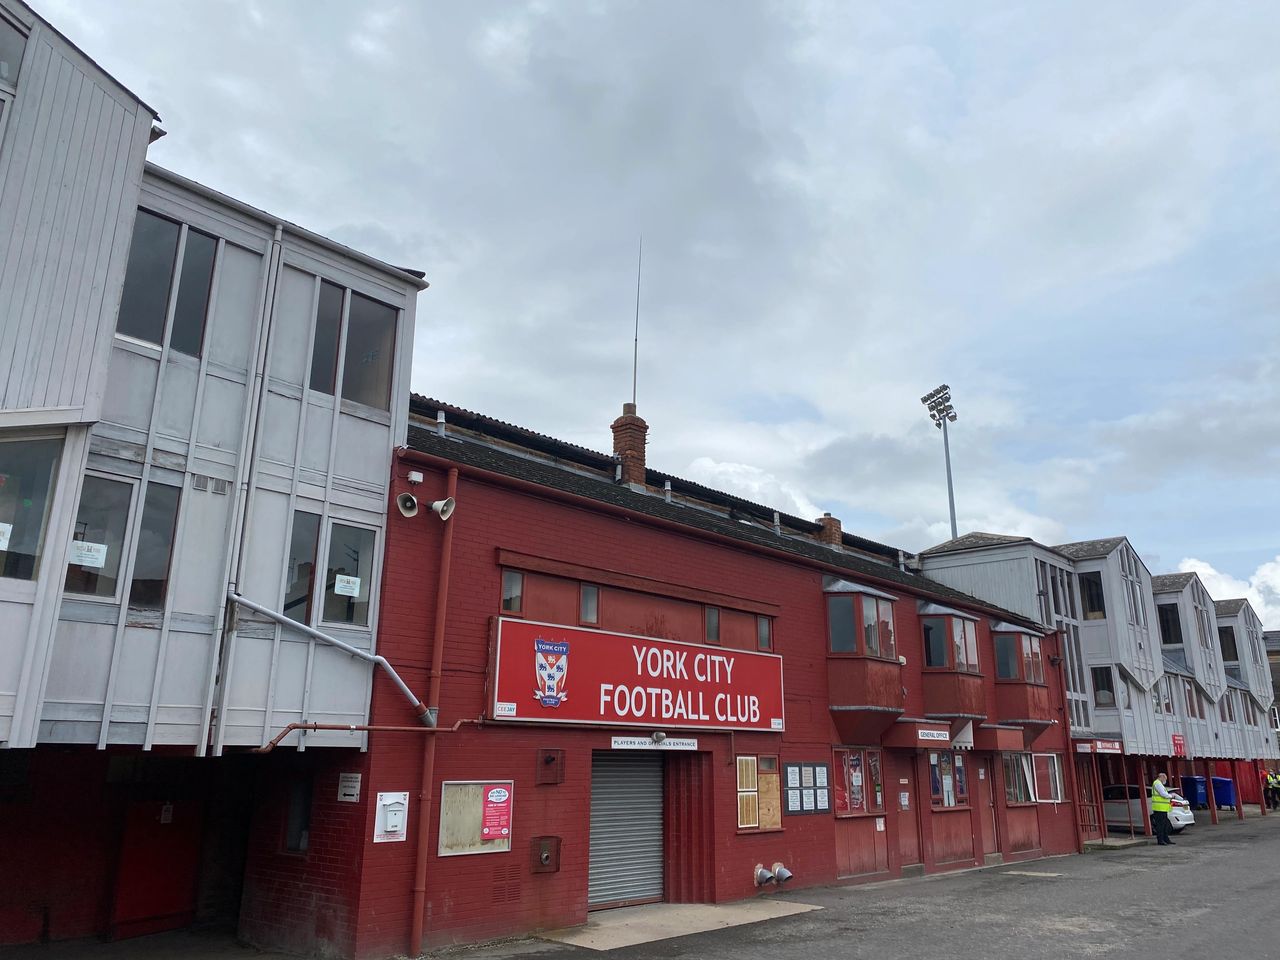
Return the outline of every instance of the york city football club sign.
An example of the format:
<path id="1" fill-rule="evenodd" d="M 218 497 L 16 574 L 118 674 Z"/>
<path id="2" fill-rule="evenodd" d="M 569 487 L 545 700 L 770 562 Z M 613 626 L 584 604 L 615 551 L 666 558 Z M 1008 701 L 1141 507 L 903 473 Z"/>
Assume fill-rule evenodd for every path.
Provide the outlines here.
<path id="1" fill-rule="evenodd" d="M 654 727 L 780 731 L 784 729 L 782 667 L 779 655 L 613 633 L 596 630 L 502 618 L 498 623 L 490 715 L 497 720 Z"/>

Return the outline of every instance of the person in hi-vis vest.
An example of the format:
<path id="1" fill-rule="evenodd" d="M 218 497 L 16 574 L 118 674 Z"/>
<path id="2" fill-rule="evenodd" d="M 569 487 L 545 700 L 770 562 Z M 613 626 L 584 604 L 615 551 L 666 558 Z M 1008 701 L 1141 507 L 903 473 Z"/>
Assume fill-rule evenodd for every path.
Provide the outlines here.
<path id="1" fill-rule="evenodd" d="M 1169 813 L 1172 807 L 1172 796 L 1165 786 L 1168 774 L 1161 772 L 1152 784 L 1151 791 L 1151 823 L 1157 838 L 1158 845 L 1173 845 L 1175 841 L 1169 840 L 1170 826 Z"/>

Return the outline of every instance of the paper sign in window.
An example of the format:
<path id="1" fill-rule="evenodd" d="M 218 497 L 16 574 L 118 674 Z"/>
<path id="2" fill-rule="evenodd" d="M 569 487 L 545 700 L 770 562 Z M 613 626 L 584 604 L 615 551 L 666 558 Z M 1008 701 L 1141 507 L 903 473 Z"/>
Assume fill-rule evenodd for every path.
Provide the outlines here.
<path id="1" fill-rule="evenodd" d="M 361 578 L 338 574 L 335 578 L 334 593 L 338 595 L 356 597 L 360 596 L 361 584 Z"/>
<path id="2" fill-rule="evenodd" d="M 108 551 L 107 544 L 89 542 L 87 541 L 73 540 L 69 558 L 69 564 L 85 567 L 102 569 L 105 565 Z"/>
<path id="3" fill-rule="evenodd" d="M 4 551 L 8 550 L 10 538 L 12 530 L 12 524 L 0 522 L 0 551 Z"/>

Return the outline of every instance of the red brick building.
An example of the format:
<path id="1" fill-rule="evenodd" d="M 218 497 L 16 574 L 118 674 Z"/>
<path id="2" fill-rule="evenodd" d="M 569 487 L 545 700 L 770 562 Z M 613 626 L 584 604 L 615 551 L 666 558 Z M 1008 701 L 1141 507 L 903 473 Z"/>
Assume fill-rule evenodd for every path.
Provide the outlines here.
<path id="1" fill-rule="evenodd" d="M 408 518 L 391 505 L 378 648 L 417 692 L 430 688 L 434 644 L 441 642 L 437 734 L 371 731 L 368 752 L 313 750 L 293 758 L 296 772 L 260 783 L 244 882 L 240 935 L 261 944 L 374 958 L 411 949 L 417 901 L 424 943 L 474 940 L 583 923 L 590 909 L 634 901 L 719 902 L 760 895 L 755 871 L 785 865 L 791 887 L 882 879 L 1077 851 L 1079 838 L 1056 637 L 1013 615 L 919 576 L 897 550 L 840 532 L 838 520 L 802 521 L 645 468 L 645 425 L 630 407 L 615 424 L 615 456 L 597 453 L 417 397 L 409 444 L 395 463 L 394 494 L 410 493 L 422 503 L 456 497 L 457 512 L 444 524 L 424 509 Z M 300 777 L 310 786 L 306 853 L 283 851 L 292 787 Z M 414 717 L 398 691 L 377 677 L 371 723 L 411 727 Z M 386 822 L 400 793 L 408 794 L 401 832 L 384 843 Z M 338 801 L 343 774 L 359 774 L 358 801 Z M 494 677 L 499 655 L 508 674 Z M 779 678 L 783 710 L 773 702 Z"/>

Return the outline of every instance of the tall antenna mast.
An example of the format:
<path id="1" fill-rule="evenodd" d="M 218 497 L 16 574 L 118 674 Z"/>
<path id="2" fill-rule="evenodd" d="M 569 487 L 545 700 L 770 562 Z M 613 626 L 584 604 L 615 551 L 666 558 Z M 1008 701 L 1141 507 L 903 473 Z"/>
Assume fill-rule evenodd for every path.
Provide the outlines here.
<path id="1" fill-rule="evenodd" d="M 633 385 L 632 406 L 636 403 L 638 359 L 638 338 L 641 280 L 641 271 L 643 248 L 643 235 L 639 239 L 639 246 L 637 266 L 637 282 L 635 316 L 635 326 L 633 346 Z"/>

